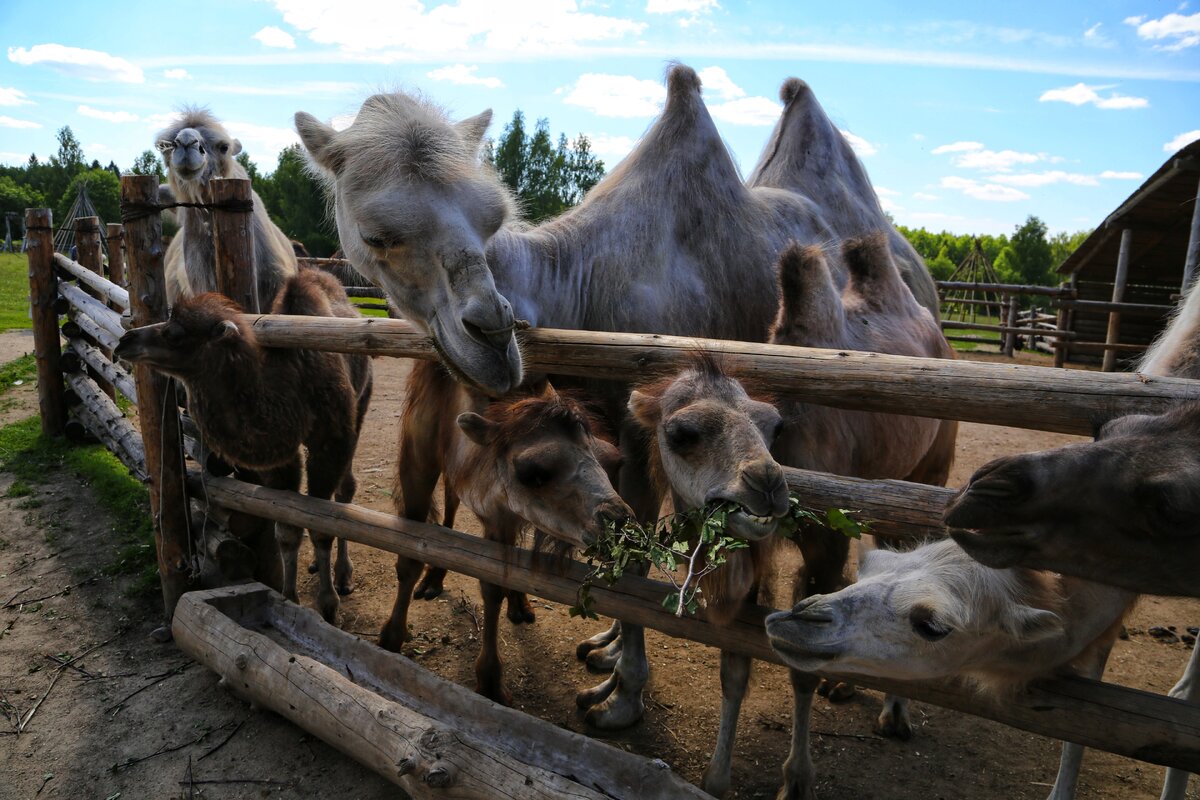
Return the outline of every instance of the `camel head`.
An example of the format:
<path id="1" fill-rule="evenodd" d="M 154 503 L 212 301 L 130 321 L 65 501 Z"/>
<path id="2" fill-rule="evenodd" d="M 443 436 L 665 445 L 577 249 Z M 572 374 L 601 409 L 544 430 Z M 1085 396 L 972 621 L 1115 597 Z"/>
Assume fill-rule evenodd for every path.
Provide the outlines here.
<path id="1" fill-rule="evenodd" d="M 203 190 L 211 179 L 219 177 L 247 178 L 244 170 L 234 157 L 241 152 L 241 143 L 232 137 L 209 111 L 199 108 L 188 108 L 169 126 L 158 134 L 156 144 L 167 165 L 170 184 L 178 199 L 190 202 L 204 201 Z"/>
<path id="2" fill-rule="evenodd" d="M 349 129 L 339 132 L 301 111 L 295 115 L 296 127 L 313 163 L 330 183 L 341 244 L 357 269 L 377 283 L 397 306 L 402 316 L 429 333 L 451 374 L 489 395 L 500 396 L 520 383 L 523 369 L 514 334 L 514 315 L 510 302 L 498 293 L 486 256 L 487 242 L 513 212 L 513 199 L 502 183 L 482 166 L 479 152 L 492 112 L 452 124 L 440 109 L 403 93 L 374 95 L 366 100 Z"/>
<path id="3" fill-rule="evenodd" d="M 206 293 L 190 298 L 181 298 L 173 308 L 167 321 L 130 330 L 123 335 L 113 355 L 134 363 L 143 363 L 187 383 L 203 376 L 211 377 L 223 374 L 230 358 L 244 358 L 247 352 L 256 353 L 254 334 L 238 317 L 242 312 L 236 303 L 217 293 Z"/>
<path id="4" fill-rule="evenodd" d="M 672 491 L 677 510 L 686 510 L 720 502 L 734 503 L 738 509 L 728 516 L 730 531 L 742 538 L 758 541 L 774 533 L 789 507 L 788 492 L 782 469 L 768 451 L 783 426 L 780 414 L 771 404 L 752 399 L 740 382 L 724 373 L 713 357 L 697 356 L 694 364 L 676 376 L 631 392 L 628 406 L 635 421 L 647 432 L 658 473 Z"/>
<path id="5" fill-rule="evenodd" d="M 465 411 L 456 418 L 459 428 L 478 448 L 473 457 L 474 467 L 465 471 L 468 480 L 489 482 L 507 510 L 539 530 L 570 546 L 585 548 L 600 538 L 609 523 L 620 523 L 634 515 L 611 485 L 621 463 L 617 448 L 594 435 L 595 421 L 581 404 L 547 386 L 537 395 L 493 401 L 483 415 Z"/>
<path id="6" fill-rule="evenodd" d="M 955 540 L 974 558 L 991 567 L 1024 566 L 1055 571 L 1147 593 L 1198 595 L 1193 566 L 1200 555 L 1200 403 L 1188 403 L 1160 416 L 1131 415 L 1114 419 L 1099 428 L 1095 442 L 1070 445 L 1048 451 L 998 459 L 982 467 L 946 509 L 945 518 Z"/>
<path id="7" fill-rule="evenodd" d="M 1063 636 L 1063 622 L 1057 614 L 1043 607 L 1055 603 L 1055 589 L 1037 572 L 989 569 L 972 560 L 951 540 L 941 540 L 905 553 L 873 549 L 860 554 L 859 580 L 834 594 L 809 596 L 790 610 L 768 615 L 765 625 L 772 647 L 788 665 L 798 670 L 919 680 L 934 679 L 966 674 L 980 676 L 1011 675 L 1038 671 L 1045 660 L 1036 654 L 1043 642 Z"/>

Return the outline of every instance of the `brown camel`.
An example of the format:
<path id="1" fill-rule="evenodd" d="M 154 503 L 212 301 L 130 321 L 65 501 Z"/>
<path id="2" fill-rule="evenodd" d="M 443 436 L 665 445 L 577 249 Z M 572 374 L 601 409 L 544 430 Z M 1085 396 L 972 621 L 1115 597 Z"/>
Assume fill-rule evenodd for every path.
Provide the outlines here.
<path id="1" fill-rule="evenodd" d="M 538 393 L 518 393 L 493 401 L 456 383 L 437 362 L 418 362 L 409 378 L 408 398 L 401 425 L 397 502 L 407 518 L 426 519 L 431 511 L 429 501 L 439 474 L 445 476 L 447 497 L 463 502 L 480 520 L 486 538 L 512 546 L 524 529 L 531 527 L 569 547 L 585 548 L 603 534 L 607 524 L 627 519 L 632 513 L 613 488 L 609 475 L 616 472 L 620 458 L 615 447 L 595 435 L 595 421 L 580 403 L 546 385 Z M 481 581 L 484 615 L 481 649 L 476 665 L 477 691 L 498 702 L 509 705 L 512 697 L 503 684 L 496 627 L 505 589 Z M 381 632 L 380 646 L 398 652 L 406 637 L 411 585 L 405 585 L 405 559 L 397 562 L 398 590 L 393 613 Z M 434 429 L 439 446 L 434 454 L 416 447 L 430 426 Z M 510 616 L 525 603 L 523 594 L 508 592 Z"/>
<path id="2" fill-rule="evenodd" d="M 221 294 L 206 293 L 177 301 L 168 321 L 129 331 L 122 338 L 114 355 L 134 362 L 141 361 L 177 379 L 188 389 L 190 411 L 208 446 L 232 465 L 260 472 L 264 485 L 298 492 L 301 478 L 301 445 L 307 450 L 308 495 L 350 503 L 356 490 L 352 460 L 372 389 L 372 372 L 369 357 L 289 348 L 265 348 L 259 345 L 253 329 L 239 319 L 242 309 Z M 285 282 L 270 311 L 277 314 L 352 317 L 359 316 L 335 278 L 307 269 Z M 334 623 L 339 603 L 331 575 L 331 538 L 310 530 L 317 559 L 319 580 L 318 607 L 325 620 Z M 296 601 L 296 562 L 303 529 L 277 522 L 276 535 L 283 559 L 285 596 Z"/>
<path id="3" fill-rule="evenodd" d="M 312 159 L 329 181 L 341 242 L 354 266 L 384 289 L 403 317 L 429 334 L 452 375 L 492 395 L 502 394 L 521 382 L 522 364 L 512 332 L 518 316 L 538 326 L 613 331 L 638 331 L 765 342 L 778 306 L 775 261 L 788 241 L 824 242 L 891 228 L 856 158 L 804 83 L 793 79 L 783 86 L 784 115 L 749 185 L 744 183 L 701 99 L 698 75 L 680 64 L 669 71 L 667 106 L 633 151 L 572 210 L 535 228 L 515 221 L 512 197 L 497 176 L 478 157 L 491 111 L 456 123 L 424 99 L 400 93 L 368 97 L 349 129 L 337 131 L 305 113 L 296 114 L 296 127 Z M 625 627 L 616 679 L 579 695 L 581 704 L 595 703 L 586 718 L 601 728 L 621 728 L 639 720 L 644 709 L 641 693 L 649 674 L 641 628 Z M 593 384 L 588 394 L 602 399 L 609 428 L 617 430 L 624 459 L 619 489 L 642 520 L 656 518 L 661 498 L 651 490 L 643 444 L 624 412 L 627 385 Z M 897 240 L 890 246 L 913 293 L 934 312 L 937 302 L 932 280 L 911 248 Z M 839 258 L 830 267 L 838 287 L 848 279 Z M 415 586 L 421 566 L 415 561 L 406 568 L 405 582 Z M 815 147 L 828 157 L 818 162 L 803 156 Z"/>

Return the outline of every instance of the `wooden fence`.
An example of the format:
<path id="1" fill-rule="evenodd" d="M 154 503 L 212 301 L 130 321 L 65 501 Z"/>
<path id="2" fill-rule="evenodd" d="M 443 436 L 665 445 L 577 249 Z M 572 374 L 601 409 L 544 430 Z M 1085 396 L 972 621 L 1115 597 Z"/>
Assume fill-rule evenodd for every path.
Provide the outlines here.
<path id="1" fill-rule="evenodd" d="M 158 213 L 125 215 L 129 291 L 73 261 L 53 256 L 49 210 L 27 212 L 31 292 L 43 430 L 52 435 L 65 432 L 68 410 L 150 485 L 158 559 L 168 620 L 184 592 L 194 588 L 194 560 L 205 552 L 188 527 L 189 496 L 213 508 L 303 526 L 559 602 L 572 603 L 585 568 L 574 562 L 555 570 L 530 551 L 506 547 L 447 528 L 186 470 L 177 399 L 170 381 L 140 367 L 132 377 L 105 355 L 121 331 L 121 310 L 128 310 L 135 326 L 165 318 L 162 240 Z M 836 407 L 955 419 L 1082 434 L 1116 414 L 1163 411 L 1181 400 L 1200 399 L 1200 382 L 930 359 L 652 335 L 533 329 L 518 334 L 529 370 L 636 381 L 683 364 L 698 348 L 720 353 L 725 361 L 769 390 Z M 1152 763 L 1200 772 L 1200 707 L 1164 696 L 1079 678 L 1045 679 L 1000 705 L 953 683 L 909 683 L 854 677 L 853 682 Z M 816 505 L 861 508 L 882 536 L 941 535 L 941 513 L 953 490 L 895 481 L 872 481 L 787 469 L 788 484 Z M 778 663 L 762 629 L 763 607 L 745 608 L 733 625 L 715 626 L 703 616 L 678 618 L 659 605 L 668 585 L 629 575 L 615 584 L 591 589 L 597 611 L 694 641 Z M 248 315 L 263 345 L 431 359 L 437 355 L 428 340 L 402 320 L 309 318 Z M 121 196 L 127 210 L 154 207 L 156 188 L 153 177 L 124 176 Z M 140 438 L 95 378 L 107 382 L 139 407 Z M 218 263 L 226 292 L 236 297 L 235 273 Z M 58 316 L 70 311 L 66 350 L 59 345 Z M 218 257 L 245 261 L 247 255 L 218 247 Z"/>

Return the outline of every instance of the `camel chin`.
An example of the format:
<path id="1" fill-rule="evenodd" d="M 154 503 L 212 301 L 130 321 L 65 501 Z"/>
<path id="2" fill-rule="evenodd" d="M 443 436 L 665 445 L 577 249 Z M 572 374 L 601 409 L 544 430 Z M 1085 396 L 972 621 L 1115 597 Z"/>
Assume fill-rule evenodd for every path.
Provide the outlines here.
<path id="1" fill-rule="evenodd" d="M 510 335 L 504 349 L 499 349 L 479 341 L 470 335 L 460 324 L 451 326 L 442 325 L 440 320 L 435 319 L 431 328 L 431 339 L 448 371 L 459 381 L 491 397 L 501 397 L 520 385 L 523 375 L 522 360 L 514 336 Z"/>
<path id="2" fill-rule="evenodd" d="M 951 538 L 972 558 L 985 566 L 995 569 L 1005 569 L 1021 565 L 1031 565 L 1029 557 L 1037 551 L 1034 532 L 1016 530 L 1012 531 L 1004 530 L 987 531 L 960 529 L 952 529 L 950 533 Z"/>

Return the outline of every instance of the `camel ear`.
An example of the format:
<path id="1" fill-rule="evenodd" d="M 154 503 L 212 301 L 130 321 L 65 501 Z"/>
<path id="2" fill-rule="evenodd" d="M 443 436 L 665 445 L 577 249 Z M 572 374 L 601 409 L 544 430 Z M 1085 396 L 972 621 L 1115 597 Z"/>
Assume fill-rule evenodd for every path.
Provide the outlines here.
<path id="1" fill-rule="evenodd" d="M 457 417 L 456 422 L 465 435 L 474 443 L 480 446 L 486 446 L 492 439 L 497 425 L 478 414 L 471 412 L 464 412 Z"/>
<path id="2" fill-rule="evenodd" d="M 337 173 L 343 165 L 341 157 L 336 151 L 334 144 L 336 133 L 335 129 L 330 126 L 326 125 L 310 114 L 301 111 L 295 114 L 294 119 L 296 129 L 305 147 L 310 155 L 317 164 L 331 172 Z"/>
<path id="3" fill-rule="evenodd" d="M 1018 606 L 1015 612 L 1014 632 L 1023 643 L 1031 643 L 1063 635 L 1065 631 L 1063 621 L 1057 614 L 1049 611 L 1028 606 Z"/>
<path id="4" fill-rule="evenodd" d="M 618 473 L 623 462 L 623 458 L 619 449 L 607 441 L 600 439 L 592 439 L 591 449 L 597 460 L 608 476 L 610 481 L 616 485 Z"/>
<path id="5" fill-rule="evenodd" d="M 227 154 L 228 156 L 233 157 L 242 152 L 242 145 L 239 139 L 232 139 L 229 150 Z"/>
<path id="6" fill-rule="evenodd" d="M 837 328 L 836 320 L 841 318 L 842 306 L 834 285 L 825 256 L 819 245 L 802 246 L 798 243 L 791 243 L 781 254 L 778 266 L 778 276 L 781 299 L 780 317 L 775 328 L 781 332 L 795 326 L 808 330 L 831 332 Z M 791 344 L 805 344 L 806 342 L 787 341 Z"/>
<path id="7" fill-rule="evenodd" d="M 661 398 L 638 390 L 632 390 L 627 407 L 637 423 L 648 430 L 656 428 L 661 418 Z"/>
<path id="8" fill-rule="evenodd" d="M 232 320 L 226 319 L 214 326 L 212 333 L 214 342 L 232 338 L 240 337 L 240 331 L 236 323 Z"/>
<path id="9" fill-rule="evenodd" d="M 480 146 L 492 118 L 493 113 L 491 109 L 487 109 L 479 114 L 456 123 L 455 126 L 464 141 L 473 146 Z"/>
<path id="10" fill-rule="evenodd" d="M 156 149 L 161 153 L 168 154 L 173 151 L 175 144 L 173 141 L 165 139 L 161 139 L 156 142 Z"/>
<path id="11" fill-rule="evenodd" d="M 851 286 L 856 293 L 865 299 L 879 303 L 888 298 L 897 290 L 896 284 L 902 282 L 899 273 L 889 251 L 886 237 L 881 231 L 859 238 L 848 239 L 843 243 L 842 254 L 849 272 Z"/>

